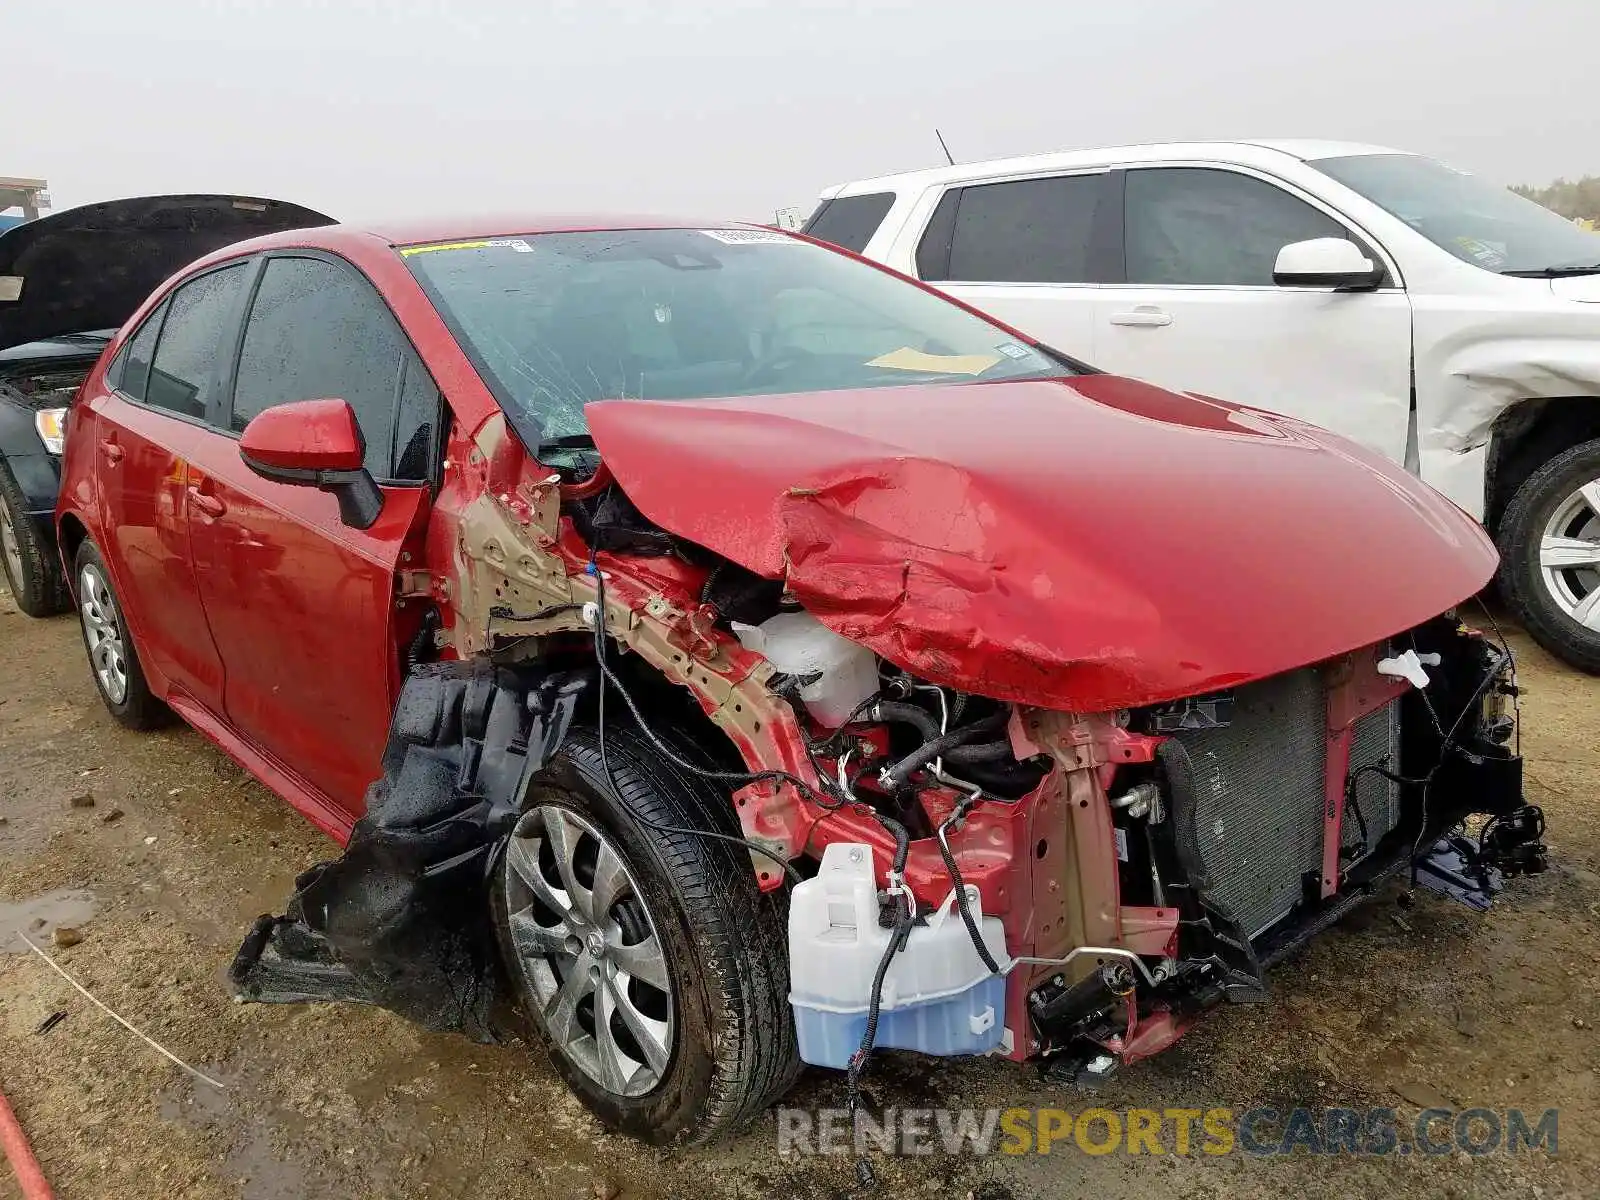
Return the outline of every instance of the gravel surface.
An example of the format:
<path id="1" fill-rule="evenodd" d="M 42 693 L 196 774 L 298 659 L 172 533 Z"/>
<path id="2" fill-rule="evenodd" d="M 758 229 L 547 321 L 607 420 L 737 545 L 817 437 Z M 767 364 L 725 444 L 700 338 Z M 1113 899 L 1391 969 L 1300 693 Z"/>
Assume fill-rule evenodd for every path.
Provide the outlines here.
<path id="1" fill-rule="evenodd" d="M 334 848 L 287 807 L 186 726 L 143 736 L 116 727 L 96 699 L 73 617 L 32 622 L 0 595 L 0 1080 L 62 1200 L 168 1197 L 264 1200 L 335 1197 L 835 1197 L 853 1189 L 850 1160 L 779 1157 L 773 1117 L 731 1147 L 671 1156 L 601 1133 L 537 1054 L 424 1033 L 386 1012 L 353 1006 L 243 1006 L 230 1001 L 224 969 L 255 916 L 281 909 L 296 874 Z M 1406 1116 L 1427 1104 L 1560 1110 L 1559 1154 L 1413 1157 L 1087 1156 L 1068 1146 L 1049 1156 L 927 1157 L 881 1161 L 879 1195 L 968 1198 L 1330 1195 L 1575 1197 L 1600 1195 L 1600 1003 L 1594 983 L 1600 900 L 1600 680 L 1566 671 L 1521 638 L 1530 798 L 1548 810 L 1553 869 L 1516 885 L 1487 916 L 1424 894 L 1404 908 L 1391 895 L 1364 908 L 1275 973 L 1270 1003 L 1220 1009 L 1169 1053 L 1113 1077 L 1093 1104 L 1124 1107 L 1395 1106 Z M 889 1056 L 874 1065 L 868 1085 L 884 1105 L 1083 1106 L 1091 1102 L 1001 1062 L 937 1063 Z M 20 927 L 105 1002 L 226 1089 L 192 1079 L 93 1008 L 12 935 Z M 802 1081 L 797 1104 L 842 1104 L 839 1080 L 821 1073 Z M 8 1175 L 0 1179 L 0 1199 L 19 1195 Z"/>

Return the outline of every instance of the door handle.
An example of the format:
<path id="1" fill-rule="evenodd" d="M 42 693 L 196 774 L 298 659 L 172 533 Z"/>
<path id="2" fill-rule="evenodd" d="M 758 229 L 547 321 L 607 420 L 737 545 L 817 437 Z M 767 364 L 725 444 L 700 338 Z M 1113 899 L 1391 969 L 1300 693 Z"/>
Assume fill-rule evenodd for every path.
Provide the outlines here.
<path id="1" fill-rule="evenodd" d="M 1112 313 L 1109 319 L 1112 325 L 1132 327 L 1163 327 L 1172 324 L 1172 316 L 1153 306 L 1140 306 L 1133 309 Z"/>
<path id="2" fill-rule="evenodd" d="M 101 440 L 99 445 L 102 454 L 110 465 L 116 465 L 121 461 L 124 455 L 124 451 L 116 441 L 112 439 Z"/>
<path id="3" fill-rule="evenodd" d="M 222 516 L 226 511 L 226 505 L 219 497 L 201 490 L 198 485 L 190 485 L 187 489 L 187 493 L 192 505 L 201 512 L 210 517 L 215 518 Z"/>

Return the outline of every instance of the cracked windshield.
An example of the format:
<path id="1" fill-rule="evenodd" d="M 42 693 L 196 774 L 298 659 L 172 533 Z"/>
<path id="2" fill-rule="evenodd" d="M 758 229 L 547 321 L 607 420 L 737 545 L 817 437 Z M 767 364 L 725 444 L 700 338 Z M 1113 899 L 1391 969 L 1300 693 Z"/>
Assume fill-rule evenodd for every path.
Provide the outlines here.
<path id="1" fill-rule="evenodd" d="M 663 229 L 616 232 L 566 233 L 406 247 L 400 251 L 459 337 L 517 429 L 531 443 L 585 432 L 584 406 L 593 401 L 620 398 L 674 401 L 724 396 L 845 390 L 933 382 L 1012 380 L 1069 373 L 1065 364 L 947 301 L 867 265 L 779 233 L 748 229 Z"/>

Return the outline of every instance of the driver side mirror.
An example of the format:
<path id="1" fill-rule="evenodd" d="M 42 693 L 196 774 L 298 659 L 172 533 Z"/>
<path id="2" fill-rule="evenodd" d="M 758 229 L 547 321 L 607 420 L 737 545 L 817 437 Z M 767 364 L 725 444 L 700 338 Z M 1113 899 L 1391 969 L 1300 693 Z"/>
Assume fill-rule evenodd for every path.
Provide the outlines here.
<path id="1" fill-rule="evenodd" d="M 383 507 L 383 494 L 364 465 L 365 441 L 352 408 L 344 399 L 315 399 L 275 406 L 260 413 L 248 423 L 240 438 L 240 454 L 247 467 L 264 478 L 286 484 L 313 486 L 336 496 L 343 524 L 365 530 L 375 523 Z"/>
<path id="2" fill-rule="evenodd" d="M 1376 289 L 1384 279 L 1384 268 L 1367 257 L 1357 244 L 1347 239 L 1330 237 L 1305 240 L 1283 246 L 1277 256 L 1273 273 L 1273 282 L 1280 287 L 1316 287 L 1348 291 Z"/>

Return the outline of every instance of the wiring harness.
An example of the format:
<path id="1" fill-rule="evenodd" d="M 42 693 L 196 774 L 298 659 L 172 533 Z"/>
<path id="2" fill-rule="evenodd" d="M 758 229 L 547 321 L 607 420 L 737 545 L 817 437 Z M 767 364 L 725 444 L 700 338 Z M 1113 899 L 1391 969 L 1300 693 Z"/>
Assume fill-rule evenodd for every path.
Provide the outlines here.
<path id="1" fill-rule="evenodd" d="M 905 825 L 855 797 L 854 779 L 846 778 L 842 762 L 837 781 L 819 766 L 818 755 L 837 751 L 845 729 L 867 715 L 908 721 L 930 735 L 918 749 L 880 773 L 879 781 L 889 795 L 904 789 L 916 771 L 957 754 L 986 734 L 993 734 L 1003 725 L 1003 712 L 946 733 L 933 717 L 917 706 L 868 697 L 825 739 L 807 742 L 806 748 L 821 788 L 785 770 L 738 771 L 714 770 L 688 761 L 668 745 L 653 728 L 610 661 L 604 572 L 592 556 L 585 570 L 595 582 L 594 655 L 600 676 L 597 704 L 597 737 L 602 769 L 614 796 L 626 804 L 616 784 L 607 754 L 606 694 L 613 688 L 656 751 L 678 768 L 708 780 L 741 786 L 761 782 L 785 782 L 828 812 L 852 804 L 867 812 L 895 839 L 895 849 L 887 875 L 889 907 L 880 918 L 893 932 L 876 968 L 869 996 L 867 1024 L 862 1039 L 847 1068 L 848 1107 L 853 1125 L 860 1115 L 860 1081 L 872 1055 L 880 1016 L 885 979 L 895 956 L 903 949 L 918 919 L 916 901 L 904 878 L 911 840 Z M 963 879 L 948 841 L 948 830 L 958 827 L 972 807 L 985 797 L 982 787 L 974 786 L 938 829 L 938 843 L 962 919 L 980 959 L 992 974 L 1002 973 L 973 916 Z M 777 852 L 753 840 L 706 828 L 670 826 L 650 819 L 630 808 L 630 815 L 642 825 L 662 833 L 705 838 L 737 845 L 774 861 L 792 884 L 802 880 L 794 866 Z M 871 1165 L 863 1158 L 857 1161 L 857 1176 L 865 1187 L 875 1181 Z M 1001 757 L 994 749 L 971 747 L 981 752 L 968 758 L 977 764 Z"/>

